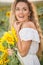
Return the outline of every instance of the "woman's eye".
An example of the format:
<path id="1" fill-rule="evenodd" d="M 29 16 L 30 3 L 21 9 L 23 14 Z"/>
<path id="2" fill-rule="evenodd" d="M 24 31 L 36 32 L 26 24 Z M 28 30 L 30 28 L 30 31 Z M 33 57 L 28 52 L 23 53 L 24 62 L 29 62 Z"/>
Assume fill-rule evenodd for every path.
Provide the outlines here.
<path id="1" fill-rule="evenodd" d="M 19 9 L 20 8 L 16 8 L 17 12 Z"/>
<path id="2" fill-rule="evenodd" d="M 25 11 L 28 9 L 24 8 L 22 9 Z"/>
<path id="3" fill-rule="evenodd" d="M 24 10 L 25 11 L 28 9 L 24 8 L 20 9 L 21 8 L 16 8 L 16 11 Z"/>

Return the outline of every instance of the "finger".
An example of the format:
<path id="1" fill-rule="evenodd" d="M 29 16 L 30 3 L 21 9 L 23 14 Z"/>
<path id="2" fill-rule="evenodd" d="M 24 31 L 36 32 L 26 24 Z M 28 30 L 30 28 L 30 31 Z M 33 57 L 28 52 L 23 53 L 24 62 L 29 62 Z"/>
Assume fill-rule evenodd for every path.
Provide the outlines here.
<path id="1" fill-rule="evenodd" d="M 22 23 L 21 23 L 17 26 L 20 27 L 22 26 Z"/>

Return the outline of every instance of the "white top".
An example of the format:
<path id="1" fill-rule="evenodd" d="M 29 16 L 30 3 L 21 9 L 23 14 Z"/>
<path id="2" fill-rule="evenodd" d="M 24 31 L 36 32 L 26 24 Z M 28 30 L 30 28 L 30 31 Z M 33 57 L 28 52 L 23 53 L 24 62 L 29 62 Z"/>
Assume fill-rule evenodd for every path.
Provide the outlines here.
<path id="1" fill-rule="evenodd" d="M 36 55 L 37 51 L 38 51 L 40 39 L 39 40 L 39 35 L 37 31 L 38 30 L 35 30 L 31 28 L 22 28 L 19 32 L 20 39 L 25 41 L 32 40 L 32 42 L 29 50 L 27 55 L 23 57 L 20 55 L 19 50 L 18 52 L 18 56 L 19 56 L 21 61 L 23 64 L 24 65 L 40 65 L 40 63 L 37 56 Z"/>
<path id="2" fill-rule="evenodd" d="M 22 28 L 19 32 L 19 33 L 21 40 L 27 41 L 28 40 L 32 40 L 32 43 L 30 47 L 29 53 L 32 54 L 33 54 L 37 53 L 39 46 L 38 42 L 39 43 L 40 42 L 39 35 L 36 29 L 35 31 L 33 28 Z"/>

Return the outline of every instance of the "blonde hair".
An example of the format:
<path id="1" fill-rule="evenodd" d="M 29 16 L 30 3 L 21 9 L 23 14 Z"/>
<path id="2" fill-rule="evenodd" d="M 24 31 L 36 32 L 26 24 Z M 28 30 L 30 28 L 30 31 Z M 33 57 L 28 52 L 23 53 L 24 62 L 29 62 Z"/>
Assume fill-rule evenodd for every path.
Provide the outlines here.
<path id="1" fill-rule="evenodd" d="M 41 28 L 39 24 L 38 16 L 37 13 L 36 8 L 33 4 L 32 2 L 32 7 L 34 14 L 34 21 L 33 21 L 36 27 L 39 34 L 40 40 L 39 49 L 37 53 L 38 56 L 41 57 L 43 49 L 43 37 Z"/>
<path id="2" fill-rule="evenodd" d="M 15 22 L 16 19 L 14 13 L 15 15 L 15 8 L 17 3 L 20 2 L 24 2 L 28 4 L 29 4 L 30 11 L 31 15 L 30 13 L 31 17 L 30 15 L 30 20 L 34 23 L 36 27 L 40 37 L 40 41 L 38 53 L 40 53 L 38 55 L 42 52 L 43 48 L 43 40 L 42 42 L 43 38 L 41 28 L 39 24 L 37 13 L 34 5 L 32 5 L 34 4 L 26 0 L 16 0 L 18 1 L 14 0 L 16 1 L 12 4 L 11 8 L 10 21 L 10 29 L 12 27 L 14 22 Z"/>

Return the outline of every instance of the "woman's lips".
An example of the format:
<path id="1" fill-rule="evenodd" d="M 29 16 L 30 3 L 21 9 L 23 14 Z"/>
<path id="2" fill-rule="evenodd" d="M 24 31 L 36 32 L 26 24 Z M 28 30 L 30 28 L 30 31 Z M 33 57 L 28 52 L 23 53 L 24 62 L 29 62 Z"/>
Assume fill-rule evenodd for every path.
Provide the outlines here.
<path id="1" fill-rule="evenodd" d="M 24 18 L 24 16 L 19 16 L 19 18 Z"/>

